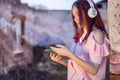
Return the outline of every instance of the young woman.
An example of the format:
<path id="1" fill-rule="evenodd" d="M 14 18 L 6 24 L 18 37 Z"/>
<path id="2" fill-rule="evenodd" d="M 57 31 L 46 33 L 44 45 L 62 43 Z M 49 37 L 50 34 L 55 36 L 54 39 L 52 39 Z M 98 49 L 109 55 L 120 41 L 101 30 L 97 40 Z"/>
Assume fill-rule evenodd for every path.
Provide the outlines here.
<path id="1" fill-rule="evenodd" d="M 105 78 L 106 63 L 107 57 L 109 54 L 109 42 L 107 38 L 107 35 L 104 24 L 103 23 L 98 10 L 93 1 L 91 0 L 77 0 L 77 1 L 73 3 L 72 10 L 72 16 L 73 20 L 74 28 L 75 33 L 73 43 L 69 51 L 65 46 L 61 45 L 56 45 L 60 48 L 51 47 L 52 50 L 58 54 L 59 55 L 51 54 L 50 55 L 50 56 L 52 60 L 64 65 L 68 67 L 68 80 L 104 80 Z M 69 59 L 67 62 L 62 59 L 61 55 L 62 56 L 65 56 L 69 58 Z M 91 12 L 93 13 L 88 13 Z M 59 56 L 60 54 L 61 56 Z"/>

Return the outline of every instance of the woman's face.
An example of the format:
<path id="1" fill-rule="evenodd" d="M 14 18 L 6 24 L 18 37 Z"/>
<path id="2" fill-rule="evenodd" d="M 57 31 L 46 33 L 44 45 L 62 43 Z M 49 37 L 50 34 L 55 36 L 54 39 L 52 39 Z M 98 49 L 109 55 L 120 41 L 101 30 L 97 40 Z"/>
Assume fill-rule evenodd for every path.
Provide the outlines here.
<path id="1" fill-rule="evenodd" d="M 72 12 L 74 19 L 75 23 L 78 25 L 80 25 L 79 14 L 78 8 L 75 6 L 73 6 Z"/>

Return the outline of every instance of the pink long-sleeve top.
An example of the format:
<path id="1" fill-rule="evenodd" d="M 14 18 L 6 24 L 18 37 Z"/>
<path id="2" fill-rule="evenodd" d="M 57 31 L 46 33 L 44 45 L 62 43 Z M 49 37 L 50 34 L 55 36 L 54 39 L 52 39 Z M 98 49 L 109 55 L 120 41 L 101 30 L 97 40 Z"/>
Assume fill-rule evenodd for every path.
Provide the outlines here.
<path id="1" fill-rule="evenodd" d="M 109 41 L 105 36 L 104 39 L 104 43 L 102 44 L 97 43 L 95 40 L 93 34 L 94 36 L 95 31 L 98 31 L 96 30 L 94 31 L 92 31 L 89 36 L 86 42 L 80 43 L 75 43 L 73 40 L 73 43 L 70 49 L 72 53 L 78 56 L 80 56 L 78 57 L 88 62 L 91 62 L 100 64 L 99 69 L 96 75 L 94 75 L 94 76 L 86 72 L 78 65 L 73 61 L 72 60 L 68 60 L 68 80 L 104 80 L 105 76 L 106 64 L 107 57 L 105 57 L 109 55 Z"/>

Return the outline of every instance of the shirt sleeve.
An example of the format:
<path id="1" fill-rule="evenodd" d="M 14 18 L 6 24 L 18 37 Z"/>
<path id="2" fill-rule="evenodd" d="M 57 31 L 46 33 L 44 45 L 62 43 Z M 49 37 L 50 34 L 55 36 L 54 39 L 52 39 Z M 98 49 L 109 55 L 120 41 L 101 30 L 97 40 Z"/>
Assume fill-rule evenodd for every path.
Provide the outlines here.
<path id="1" fill-rule="evenodd" d="M 97 43 L 94 39 L 92 35 L 88 40 L 89 40 L 87 44 L 88 44 L 87 48 L 88 47 L 89 56 L 90 58 L 90 62 L 92 62 L 100 64 L 103 58 L 109 55 L 110 54 L 109 49 L 109 40 L 106 38 L 104 38 L 104 43 L 102 44 Z"/>

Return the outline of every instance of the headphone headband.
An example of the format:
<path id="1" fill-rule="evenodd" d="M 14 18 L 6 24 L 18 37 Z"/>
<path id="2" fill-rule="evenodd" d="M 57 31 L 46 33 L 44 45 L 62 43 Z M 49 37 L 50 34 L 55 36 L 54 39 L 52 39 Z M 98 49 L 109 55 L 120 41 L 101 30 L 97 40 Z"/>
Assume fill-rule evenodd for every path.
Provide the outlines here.
<path id="1" fill-rule="evenodd" d="M 92 1 L 91 0 L 87 0 L 90 6 L 90 7 L 94 7 L 94 5 Z"/>

